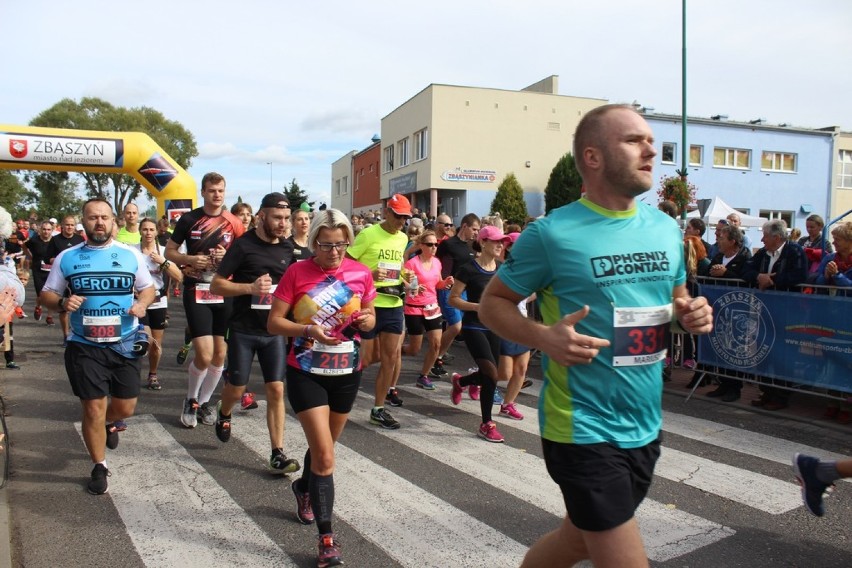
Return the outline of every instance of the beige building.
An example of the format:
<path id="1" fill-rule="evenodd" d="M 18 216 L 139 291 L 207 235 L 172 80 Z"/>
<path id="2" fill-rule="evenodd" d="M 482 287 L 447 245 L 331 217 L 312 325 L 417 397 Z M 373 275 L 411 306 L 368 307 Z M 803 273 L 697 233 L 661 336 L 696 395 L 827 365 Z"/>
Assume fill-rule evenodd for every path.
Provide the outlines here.
<path id="1" fill-rule="evenodd" d="M 331 200 L 330 207 L 336 209 L 340 210 L 348 215 L 351 211 L 352 198 L 351 191 L 352 160 L 356 153 L 355 151 L 350 151 L 332 164 L 332 173 Z"/>
<path id="2" fill-rule="evenodd" d="M 833 177 L 831 204 L 831 218 L 839 217 L 852 209 L 852 132 L 838 132 L 835 136 L 833 167 Z"/>
<path id="3" fill-rule="evenodd" d="M 552 76 L 519 91 L 431 84 L 381 120 L 381 196 L 384 200 L 397 193 L 405 194 L 415 207 L 433 216 L 445 211 L 457 222 L 466 212 L 488 215 L 498 187 L 507 174 L 514 173 L 523 188 L 530 215 L 537 216 L 544 212 L 544 190 L 552 169 L 563 155 L 571 151 L 574 130 L 580 118 L 591 109 L 606 104 L 606 100 L 558 95 L 558 76 Z"/>

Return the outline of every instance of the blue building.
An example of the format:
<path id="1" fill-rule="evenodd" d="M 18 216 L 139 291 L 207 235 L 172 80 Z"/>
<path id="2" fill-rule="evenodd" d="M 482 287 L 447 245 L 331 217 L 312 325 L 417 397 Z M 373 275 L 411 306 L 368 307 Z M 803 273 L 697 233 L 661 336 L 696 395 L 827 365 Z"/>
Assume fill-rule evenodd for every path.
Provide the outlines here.
<path id="1" fill-rule="evenodd" d="M 832 153 L 835 128 L 809 129 L 779 125 L 768 125 L 759 120 L 748 123 L 729 121 L 723 115 L 708 119 L 691 117 L 687 119 L 688 178 L 697 188 L 697 199 L 711 199 L 717 195 L 734 208 L 748 214 L 768 219 L 783 218 L 791 229 L 797 227 L 804 233 L 805 219 L 814 212 L 825 218 L 830 217 L 832 178 Z M 653 113 L 646 110 L 644 115 L 654 132 L 658 154 L 654 170 L 659 177 L 676 175 L 682 164 L 682 122 L 680 116 Z M 646 202 L 657 203 L 657 186 L 642 197 Z M 749 234 L 755 247 L 760 246 L 761 231 L 752 229 Z"/>

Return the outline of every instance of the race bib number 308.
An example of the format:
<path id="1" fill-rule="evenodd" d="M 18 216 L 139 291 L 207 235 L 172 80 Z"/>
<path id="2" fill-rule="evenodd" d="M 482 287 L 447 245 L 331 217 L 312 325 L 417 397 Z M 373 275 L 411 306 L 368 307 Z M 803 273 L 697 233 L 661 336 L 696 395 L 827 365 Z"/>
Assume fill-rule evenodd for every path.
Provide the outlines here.
<path id="1" fill-rule="evenodd" d="M 613 366 L 636 366 L 653 364 L 665 358 L 673 307 L 669 304 L 664 306 L 648 307 L 614 308 L 614 317 Z"/>
<path id="2" fill-rule="evenodd" d="M 97 317 L 83 316 L 83 335 L 86 340 L 97 343 L 109 343 L 116 342 L 121 340 L 121 320 L 120 316 L 109 316 Z"/>

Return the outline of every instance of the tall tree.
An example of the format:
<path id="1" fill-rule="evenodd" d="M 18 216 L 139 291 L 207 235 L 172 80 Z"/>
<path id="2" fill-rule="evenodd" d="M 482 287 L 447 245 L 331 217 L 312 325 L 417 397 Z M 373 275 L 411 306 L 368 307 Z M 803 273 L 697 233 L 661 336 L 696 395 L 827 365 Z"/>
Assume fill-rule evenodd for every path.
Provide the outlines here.
<path id="1" fill-rule="evenodd" d="M 173 159 L 186 170 L 198 152 L 194 136 L 179 122 L 168 120 L 157 110 L 147 107 L 124 108 L 115 106 L 99 98 L 85 97 L 78 102 L 67 98 L 60 101 L 34 118 L 29 125 L 35 126 L 117 132 L 121 131 L 146 133 Z M 134 177 L 123 174 L 107 174 L 81 173 L 87 195 L 91 197 L 99 197 L 111 202 L 116 211 L 121 211 L 126 204 L 137 199 L 143 188 Z"/>
<path id="2" fill-rule="evenodd" d="M 582 196 L 582 179 L 576 167 L 575 159 L 571 153 L 566 153 L 557 163 L 550 175 L 545 191 L 545 214 L 554 209 L 577 200 Z"/>
<path id="3" fill-rule="evenodd" d="M 522 186 L 517 179 L 514 173 L 509 172 L 499 186 L 495 197 L 491 205 L 491 212 L 495 213 L 499 212 L 504 220 L 509 222 L 522 224 L 528 214 Z"/>
<path id="4" fill-rule="evenodd" d="M 283 192 L 289 203 L 292 211 L 298 209 L 304 203 L 308 203 L 308 204 L 312 210 L 315 202 L 308 201 L 308 195 L 299 186 L 294 177 L 289 185 L 285 187 Z"/>
<path id="5" fill-rule="evenodd" d="M 0 203 L 10 214 L 15 219 L 27 217 L 27 210 L 25 203 L 27 192 L 26 188 L 19 178 L 13 173 L 7 170 L 0 170 Z"/>
<path id="6" fill-rule="evenodd" d="M 26 180 L 32 188 L 26 191 L 26 202 L 35 205 L 38 219 L 47 219 L 52 217 L 60 219 L 68 215 L 80 215 L 82 208 L 83 200 L 77 196 L 78 186 L 77 179 L 66 172 L 59 172 L 47 171 L 45 172 L 31 172 L 27 175 Z"/>

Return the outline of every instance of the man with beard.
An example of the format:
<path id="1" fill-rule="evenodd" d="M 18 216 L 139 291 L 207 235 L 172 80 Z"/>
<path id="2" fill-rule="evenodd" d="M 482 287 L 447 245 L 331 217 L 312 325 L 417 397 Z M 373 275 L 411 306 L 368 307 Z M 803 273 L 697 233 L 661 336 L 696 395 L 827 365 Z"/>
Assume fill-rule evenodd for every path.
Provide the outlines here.
<path id="1" fill-rule="evenodd" d="M 253 361 L 256 355 L 263 374 L 267 403 L 267 423 L 272 450 L 268 468 L 274 473 L 287 474 L 297 471 L 300 467 L 298 461 L 288 458 L 283 450 L 285 418 L 284 387 L 286 344 L 284 336 L 270 334 L 267 330 L 267 322 L 272 303 L 272 295 L 288 266 L 294 262 L 293 245 L 285 236 L 290 225 L 291 210 L 286 197 L 276 191 L 264 196 L 260 206 L 257 226 L 235 241 L 222 260 L 211 284 L 211 292 L 226 297 L 233 297 L 233 310 L 228 329 L 228 369 L 225 373 L 225 382 L 217 408 L 216 435 L 223 442 L 229 441 L 231 432 L 232 410 L 240 400 L 247 387 Z"/>
<path id="2" fill-rule="evenodd" d="M 605 105 L 588 112 L 578 124 L 574 139 L 574 153 L 586 192 L 581 200 L 555 210 L 524 230 L 483 296 L 479 311 L 483 323 L 502 337 L 538 348 L 548 356 L 542 362 L 545 375 L 539 419 L 544 458 L 549 474 L 560 487 L 568 512 L 560 527 L 535 543 L 526 555 L 522 567 L 569 566 L 589 557 L 596 567 L 648 567 L 648 562 L 634 513 L 648 492 L 660 449 L 662 369 L 670 323 L 676 318 L 687 333 L 707 333 L 712 327 L 712 311 L 705 299 L 688 297 L 682 239 L 676 221 L 635 199 L 653 186 L 652 168 L 656 154 L 653 134 L 645 120 L 628 105 Z M 516 308 L 518 301 L 537 292 L 543 323 L 524 318 Z"/>
<path id="3" fill-rule="evenodd" d="M 77 221 L 75 216 L 69 215 L 62 219 L 60 228 L 60 232 L 52 237 L 51 244 L 48 251 L 49 264 L 52 265 L 59 254 L 63 251 L 84 242 L 84 238 L 76 232 Z M 67 346 L 68 338 L 70 334 L 70 327 L 68 313 L 64 310 L 60 310 L 59 315 L 60 323 L 63 334 L 63 347 Z M 52 319 L 48 318 L 46 321 L 48 325 L 52 325 Z"/>
<path id="4" fill-rule="evenodd" d="M 204 175 L 201 184 L 203 206 L 181 216 L 166 247 L 165 258 L 185 268 L 183 303 L 195 356 L 188 369 L 188 388 L 181 415 L 181 423 L 188 428 L 194 428 L 200 418 L 205 425 L 215 425 L 216 414 L 209 402 L 222 374 L 227 350 L 225 335 L 232 308 L 232 300 L 211 292 L 210 285 L 219 263 L 234 240 L 243 234 L 244 228 L 241 221 L 224 208 L 226 181 L 221 174 L 211 172 Z M 180 252 L 179 247 L 186 242 L 186 253 Z"/>
<path id="5" fill-rule="evenodd" d="M 155 287 L 144 260 L 138 250 L 117 242 L 112 237 L 114 216 L 110 204 L 103 199 L 91 199 L 83 206 L 83 220 L 88 242 L 76 245 L 59 253 L 54 262 L 40 298 L 41 304 L 50 309 L 59 309 L 70 314 L 71 333 L 65 353 L 65 366 L 73 392 L 82 402 L 82 432 L 87 449 L 94 465 L 88 487 L 90 494 L 99 495 L 107 492 L 109 471 L 105 457 L 105 447 L 115 450 L 120 439 L 114 423 L 133 415 L 140 388 L 140 358 L 146 351 L 138 336 L 138 318 L 143 316 L 155 296 Z M 70 290 L 70 296 L 63 296 L 66 289 Z"/>

